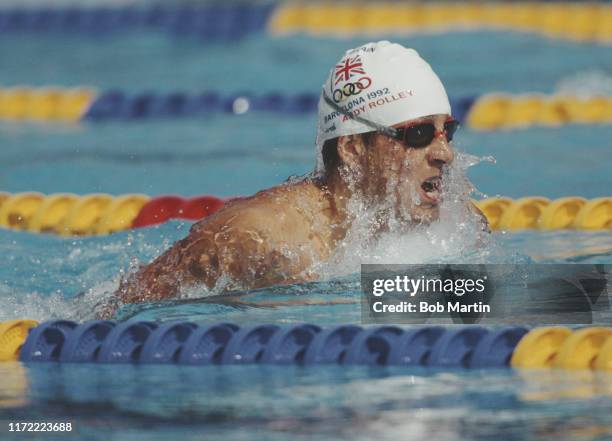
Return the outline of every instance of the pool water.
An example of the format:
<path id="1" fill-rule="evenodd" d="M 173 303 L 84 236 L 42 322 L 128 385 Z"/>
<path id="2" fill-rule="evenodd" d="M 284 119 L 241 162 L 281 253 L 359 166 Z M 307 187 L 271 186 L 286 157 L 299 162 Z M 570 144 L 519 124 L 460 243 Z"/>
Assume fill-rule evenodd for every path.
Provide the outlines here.
<path id="1" fill-rule="evenodd" d="M 450 439 L 612 439 L 612 377 L 607 374 L 530 372 L 499 370 L 465 372 L 377 368 L 225 366 L 221 367 L 16 365 L 0 364 L 0 422 L 21 421 L 72 421 L 76 427 L 72 434 L 45 435 L 44 439 L 250 439 Z M 85 192 L 234 196 L 249 194 L 313 170 L 316 115 L 296 116 L 248 113 L 241 115 L 215 114 L 196 119 L 54 125 L 1 123 L 0 128 L 0 191 Z M 316 92 L 330 67 L 344 51 L 367 40 L 294 37 L 276 39 L 263 35 L 229 43 L 210 43 L 158 34 L 141 33 L 95 37 L 8 35 L 0 39 L 0 85 L 94 86 L 102 90 L 117 88 L 128 92 L 213 90 L 223 93 Z M 0 320 L 24 317 L 38 319 L 67 318 L 79 321 L 93 318 L 92 307 L 116 288 L 120 272 L 151 259 L 188 232 L 189 224 L 175 221 L 160 226 L 101 237 L 61 238 L 0 229 Z M 553 92 L 562 88 L 592 94 L 606 88 L 612 74 L 610 47 L 553 40 L 529 34 L 478 32 L 394 38 L 418 50 L 432 64 L 453 98 L 493 92 Z M 463 127 L 456 137 L 456 148 L 471 155 L 495 157 L 497 163 L 483 162 L 468 170 L 471 180 L 483 195 L 608 197 L 612 188 L 611 126 L 572 125 L 558 128 L 534 128 L 486 133 Z M 119 311 L 117 319 L 169 321 L 190 320 L 200 323 L 227 321 L 239 324 L 308 322 L 324 325 L 360 322 L 357 267 L 323 282 L 247 292 L 232 300 L 197 289 L 178 301 L 130 306 Z M 532 232 L 514 233 L 495 233 L 485 249 L 472 254 L 462 247 L 427 250 L 408 246 L 388 254 L 403 261 L 612 263 L 612 232 Z M 3 432 L 2 439 L 24 439 L 23 434 Z"/>
<path id="2" fill-rule="evenodd" d="M 0 321 L 24 316 L 40 320 L 55 318 L 81 321 L 95 318 L 92 307 L 116 289 L 120 270 L 129 268 L 131 261 L 147 262 L 164 250 L 168 245 L 186 234 L 189 223 L 172 221 L 157 227 L 115 234 L 111 236 L 68 239 L 51 236 L 37 236 L 29 233 L 0 230 L 1 242 L 7 251 L 7 264 L 2 267 L 2 283 L 0 287 Z M 330 281 L 326 281 L 260 289 L 246 292 L 237 299 L 201 288 L 186 294 L 184 299 L 156 303 L 129 305 L 120 310 L 117 318 L 160 321 L 187 320 L 205 323 L 227 321 L 239 324 L 264 323 L 290 323 L 311 322 L 322 325 L 359 322 L 361 318 L 360 305 L 360 281 L 359 274 L 340 275 Z M 509 234 L 494 233 L 497 254 L 467 254 L 462 257 L 434 254 L 436 262 L 493 262 L 522 263 L 531 261 L 542 263 L 611 263 L 612 235 L 606 232 L 530 232 Z M 402 263 L 419 262 L 407 253 Z M 280 302 L 292 302 L 296 305 L 273 305 Z"/>
<path id="3" fill-rule="evenodd" d="M 514 372 L 509 370 L 447 372 L 430 370 L 379 368 L 225 366 L 220 367 L 44 365 L 38 364 L 25 369 L 20 366 L 0 366 L 3 407 L 0 422 L 11 420 L 36 421 L 73 421 L 74 430 L 69 434 L 46 435 L 44 439 L 131 440 L 203 439 L 258 440 L 312 439 L 317 440 L 418 439 L 455 440 L 546 440 L 609 439 L 612 434 L 609 412 L 612 382 L 609 377 L 585 373 Z M 23 439 L 23 434 L 11 433 L 8 439 Z"/>

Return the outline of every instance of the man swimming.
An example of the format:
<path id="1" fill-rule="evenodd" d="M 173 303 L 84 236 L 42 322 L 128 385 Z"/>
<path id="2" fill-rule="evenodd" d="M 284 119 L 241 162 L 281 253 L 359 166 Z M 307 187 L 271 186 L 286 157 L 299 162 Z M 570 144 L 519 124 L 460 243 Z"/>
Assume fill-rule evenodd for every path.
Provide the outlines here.
<path id="1" fill-rule="evenodd" d="M 197 286 L 215 287 L 222 283 L 224 290 L 255 288 L 313 280 L 318 277 L 316 265 L 332 257 L 357 219 L 359 211 L 350 206 L 356 202 L 376 212 L 370 231 L 373 236 L 387 231 L 392 223 L 408 228 L 438 219 L 443 192 L 443 173 L 454 157 L 451 141 L 458 124 L 451 116 L 451 108 L 444 87 L 429 65 L 414 50 L 383 41 L 369 44 L 348 51 L 332 69 L 322 89 L 318 112 L 317 165 L 315 172 L 301 180 L 286 183 L 228 203 L 219 211 L 193 225 L 187 237 L 177 242 L 162 255 L 122 281 L 116 295 L 120 302 L 156 301 L 177 296 L 183 290 Z"/>

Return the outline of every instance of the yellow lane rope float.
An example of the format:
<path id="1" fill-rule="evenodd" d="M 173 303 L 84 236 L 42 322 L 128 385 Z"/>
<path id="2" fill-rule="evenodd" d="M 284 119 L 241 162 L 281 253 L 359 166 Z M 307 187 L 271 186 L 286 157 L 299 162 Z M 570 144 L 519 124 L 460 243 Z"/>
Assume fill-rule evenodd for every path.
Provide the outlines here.
<path id="1" fill-rule="evenodd" d="M 93 101 L 95 94 L 92 89 L 84 88 L 63 89 L 50 87 L 46 88 L 14 87 L 10 88 L 0 88 L 0 120 L 21 121 L 25 120 L 38 121 L 62 121 L 66 122 L 77 121 L 83 116 Z"/>
<path id="2" fill-rule="evenodd" d="M 64 235 L 88 235 L 105 234 L 131 228 L 132 221 L 150 198 L 145 195 L 131 194 L 114 197 L 106 194 L 95 194 L 80 196 L 69 194 L 54 194 L 47 196 L 38 193 L 28 192 L 8 196 L 4 195 L 0 200 L 0 226 L 34 232 L 54 233 Z"/>
<path id="3" fill-rule="evenodd" d="M 0 322 L 0 362 L 5 361 L 13 361 L 18 359 L 20 349 L 27 336 L 30 329 L 38 325 L 38 322 L 31 320 L 11 320 L 13 321 Z"/>
<path id="4" fill-rule="evenodd" d="M 566 197 L 551 201 L 547 198 L 537 197 L 527 197 L 514 200 L 502 197 L 485 199 L 474 203 L 483 211 L 489 222 L 492 229 L 512 230 L 533 229 L 545 230 L 564 229 L 591 230 L 612 230 L 612 197 L 604 197 L 588 200 L 578 197 Z"/>
<path id="5" fill-rule="evenodd" d="M 131 194 L 114 198 L 104 211 L 100 219 L 95 225 L 94 230 L 95 234 L 106 234 L 118 231 L 130 229 L 133 221 L 139 213 L 141 209 L 150 198 L 144 195 Z"/>
<path id="6" fill-rule="evenodd" d="M 554 360 L 560 349 L 563 343 L 571 334 L 571 330 L 564 327 L 545 327 L 536 329 L 531 331 L 523 337 L 515 349 L 511 359 L 511 364 L 513 367 L 526 368 L 538 368 L 552 367 Z"/>
<path id="7" fill-rule="evenodd" d="M 574 332 L 565 340 L 553 362 L 553 367 L 569 369 L 589 369 L 595 367 L 595 362 L 604 344 L 612 335 L 612 329 L 603 327 L 593 327 L 578 330 Z"/>
<path id="8" fill-rule="evenodd" d="M 314 35 L 353 36 L 359 35 L 366 36 L 385 34 L 410 34 L 422 32 L 442 32 L 456 30 L 475 30 L 486 29 L 531 32 L 553 38 L 567 39 L 575 41 L 608 43 L 612 42 L 612 5 L 603 3 L 540 2 L 486 3 L 481 2 L 459 3 L 434 3 L 428 4 L 412 3 L 378 3 L 374 5 L 359 3 L 334 4 L 330 3 L 293 2 L 284 4 L 276 9 L 267 25 L 268 32 L 277 36 L 299 33 Z"/>
<path id="9" fill-rule="evenodd" d="M 608 338 L 602 346 L 596 359 L 594 365 L 596 370 L 603 370 L 612 371 L 612 338 Z"/>
<path id="10" fill-rule="evenodd" d="M 600 124 L 612 122 L 612 97 L 601 96 L 586 98 L 564 95 L 555 95 L 529 94 L 519 95 L 497 94 L 490 94 L 479 97 L 470 109 L 466 119 L 468 127 L 480 130 L 514 129 L 534 126 L 559 126 L 572 123 L 577 124 Z"/>
<path id="11" fill-rule="evenodd" d="M 63 235 L 75 235 L 82 236 L 95 234 L 98 225 L 106 212 L 108 207 L 114 199 L 113 196 L 106 194 L 91 194 L 80 197 L 71 207 L 60 226 L 57 232 Z"/>
<path id="12" fill-rule="evenodd" d="M 525 335 L 518 344 L 513 353 L 511 360 L 511 366 L 517 368 L 546 368 L 579 369 L 612 370 L 612 328 L 606 327 L 591 327 L 579 329 L 573 331 L 564 327 L 545 327 L 534 329 Z"/>
<path id="13" fill-rule="evenodd" d="M 134 221 L 145 206 L 158 200 L 163 203 L 164 197 L 151 198 L 141 194 L 130 194 L 118 196 L 103 194 L 92 194 L 81 196 L 65 193 L 45 195 L 34 191 L 14 194 L 0 193 L 0 227 L 36 232 L 51 233 L 69 236 L 97 235 L 130 229 Z M 551 200 L 543 197 L 533 196 L 514 200 L 509 198 L 490 198 L 473 202 L 486 216 L 492 230 L 522 230 L 526 229 L 547 230 L 571 229 L 578 230 L 612 230 L 612 197 L 596 198 L 589 200 L 579 197 L 567 197 Z"/>

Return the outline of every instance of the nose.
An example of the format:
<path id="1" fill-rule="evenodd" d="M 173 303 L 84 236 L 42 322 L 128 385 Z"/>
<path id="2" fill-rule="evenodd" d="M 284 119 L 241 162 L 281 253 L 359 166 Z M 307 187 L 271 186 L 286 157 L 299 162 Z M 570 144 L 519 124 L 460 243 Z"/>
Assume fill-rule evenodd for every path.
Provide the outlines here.
<path id="1" fill-rule="evenodd" d="M 428 147 L 427 158 L 428 162 L 433 166 L 440 169 L 442 166 L 450 164 L 454 158 L 454 152 L 452 147 L 447 140 L 445 133 L 439 133 Z"/>

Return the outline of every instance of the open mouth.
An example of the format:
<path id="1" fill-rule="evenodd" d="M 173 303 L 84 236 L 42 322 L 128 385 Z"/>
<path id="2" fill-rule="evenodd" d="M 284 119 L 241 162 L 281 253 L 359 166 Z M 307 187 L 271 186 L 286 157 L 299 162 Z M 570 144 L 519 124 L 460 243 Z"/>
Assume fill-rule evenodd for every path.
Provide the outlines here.
<path id="1" fill-rule="evenodd" d="M 442 182 L 441 177 L 437 176 L 433 176 L 425 180 L 421 185 L 422 195 L 426 201 L 432 203 L 437 204 L 441 201 L 442 197 Z"/>

